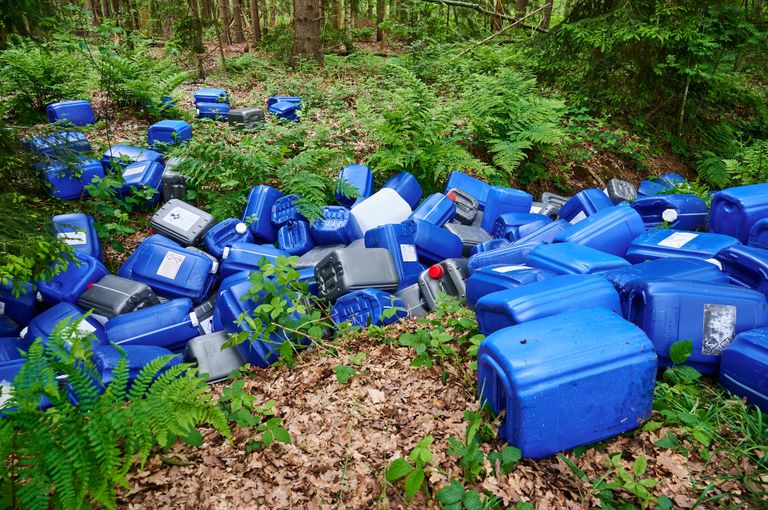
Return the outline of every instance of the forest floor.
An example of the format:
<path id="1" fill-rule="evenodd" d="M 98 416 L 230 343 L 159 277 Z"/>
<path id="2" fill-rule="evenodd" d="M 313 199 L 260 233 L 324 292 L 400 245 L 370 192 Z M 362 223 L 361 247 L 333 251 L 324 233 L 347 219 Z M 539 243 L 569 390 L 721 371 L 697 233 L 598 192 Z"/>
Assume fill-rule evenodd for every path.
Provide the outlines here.
<path id="1" fill-rule="evenodd" d="M 248 430 L 234 430 L 232 443 L 213 430 L 203 430 L 204 443 L 198 447 L 181 444 L 152 457 L 143 468 L 129 475 L 130 489 L 121 491 L 119 505 L 124 508 L 185 508 L 204 509 L 267 508 L 434 508 L 436 492 L 454 480 L 465 480 L 460 457 L 448 455 L 448 437 L 464 438 L 467 427 L 464 412 L 479 409 L 473 380 L 466 379 L 469 366 L 413 367 L 413 350 L 395 345 L 399 335 L 416 327 L 412 319 L 386 329 L 386 338 L 372 337 L 364 332 L 349 341 L 339 356 L 329 356 L 319 349 L 300 353 L 295 369 L 280 365 L 264 369 L 251 369 L 245 379 L 245 390 L 260 403 L 274 400 L 276 414 L 292 437 L 291 444 L 275 443 L 268 448 L 247 453 L 245 446 L 250 436 Z M 496 496 L 502 507 L 513 507 L 519 502 L 531 502 L 539 509 L 605 507 L 605 490 L 611 491 L 618 507 L 623 500 L 647 507 L 660 493 L 668 497 L 674 507 L 693 508 L 700 496 L 712 500 L 705 507 L 734 506 L 756 501 L 768 502 L 765 490 L 768 474 L 759 472 L 747 456 L 740 462 L 714 448 L 706 452 L 677 426 L 664 424 L 666 418 L 655 411 L 652 419 L 663 425 L 652 431 L 637 430 L 586 448 L 538 461 L 521 460 L 511 473 L 501 474 L 486 459 L 486 478 L 465 481 L 467 488 Z M 572 190 L 601 186 L 614 176 L 637 183 L 649 174 L 674 171 L 691 177 L 693 171 L 668 150 L 648 159 L 641 171 L 635 163 L 619 155 L 594 149 L 586 141 L 583 148 L 595 154 L 567 175 L 566 185 Z M 406 457 L 419 440 L 428 435 L 434 437 L 432 461 L 427 465 L 427 491 L 421 491 L 411 503 L 405 500 L 402 484 L 385 481 L 385 469 L 395 458 Z M 98 152 L 117 142 L 144 144 L 148 119 L 117 111 L 111 122 L 99 124 L 88 134 Z M 217 73 L 204 83 L 229 89 L 239 105 L 263 105 L 266 96 L 285 91 L 268 90 L 260 80 L 230 80 Z M 648 466 L 642 477 L 656 479 L 652 499 L 638 498 L 611 458 L 621 452 L 621 466 L 631 474 L 635 460 L 645 456 Z M 147 217 L 143 217 L 136 234 L 125 240 L 126 253 L 107 251 L 108 262 L 114 267 L 149 233 Z M 357 375 L 340 385 L 332 368 L 349 362 L 350 354 L 360 352 L 367 355 L 355 368 Z M 192 112 L 192 91 L 203 84 L 192 82 L 180 87 L 181 107 Z M 320 75 L 318 86 L 329 90 L 349 85 L 338 76 Z M 322 105 L 314 105 L 311 118 L 334 129 L 333 115 L 326 115 Z M 361 161 L 374 150 L 363 138 L 355 146 L 355 156 Z M 671 433 L 681 437 L 676 449 L 653 444 Z M 533 195 L 550 189 L 546 182 L 527 187 Z M 502 443 L 492 442 L 481 445 L 484 453 L 502 448 Z M 219 395 L 227 382 L 212 386 L 213 393 Z M 744 439 L 734 432 L 730 439 L 735 445 Z M 244 53 L 244 48 L 232 47 L 229 51 Z M 213 53 L 207 65 L 213 71 Z"/>

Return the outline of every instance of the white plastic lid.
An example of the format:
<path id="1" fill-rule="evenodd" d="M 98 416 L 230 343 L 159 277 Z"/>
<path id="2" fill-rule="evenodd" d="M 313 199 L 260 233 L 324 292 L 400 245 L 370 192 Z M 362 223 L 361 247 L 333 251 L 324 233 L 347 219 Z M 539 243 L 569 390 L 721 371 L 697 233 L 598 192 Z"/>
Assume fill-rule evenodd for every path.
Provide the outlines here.
<path id="1" fill-rule="evenodd" d="M 218 272 L 219 266 L 219 262 L 214 260 L 212 260 L 212 267 L 210 271 L 211 274 L 215 274 Z"/>
<path id="2" fill-rule="evenodd" d="M 199 326 L 199 320 L 195 312 L 191 312 L 190 314 L 189 312 L 189 316 L 192 326 L 196 327 Z"/>
<path id="3" fill-rule="evenodd" d="M 706 259 L 706 261 L 716 266 L 721 270 L 723 269 L 722 264 L 720 261 L 714 258 L 709 258 L 711 259 Z"/>
<path id="4" fill-rule="evenodd" d="M 226 259 L 228 257 L 230 250 L 230 248 L 229 247 L 225 247 L 223 250 L 222 255 L 222 259 Z"/>
<path id="5" fill-rule="evenodd" d="M 25 338 L 28 332 L 28 327 L 26 327 L 21 330 L 20 335 L 21 338 Z"/>
<path id="6" fill-rule="evenodd" d="M 236 224 L 235 228 L 235 232 L 238 234 L 242 235 L 246 233 L 248 229 L 247 225 L 245 223 L 241 222 Z"/>
<path id="7" fill-rule="evenodd" d="M 673 222 L 677 220 L 678 218 L 678 212 L 674 209 L 670 208 L 665 210 L 662 213 L 662 219 L 667 222 Z"/>

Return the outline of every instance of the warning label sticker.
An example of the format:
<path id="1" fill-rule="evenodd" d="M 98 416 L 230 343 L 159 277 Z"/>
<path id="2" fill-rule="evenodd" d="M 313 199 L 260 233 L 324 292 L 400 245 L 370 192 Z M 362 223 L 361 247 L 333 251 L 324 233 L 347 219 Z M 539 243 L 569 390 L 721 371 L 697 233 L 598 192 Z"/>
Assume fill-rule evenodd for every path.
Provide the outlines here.
<path id="1" fill-rule="evenodd" d="M 195 225 L 200 218 L 200 216 L 192 212 L 181 207 L 174 207 L 163 219 L 163 221 L 183 230 L 187 231 Z"/>
<path id="2" fill-rule="evenodd" d="M 130 176 L 138 174 L 140 174 L 145 171 L 146 167 L 146 165 L 137 165 L 135 166 L 124 170 L 123 175 L 124 178 Z"/>
<path id="3" fill-rule="evenodd" d="M 737 307 L 732 305 L 712 304 L 704 304 L 702 354 L 719 356 L 723 351 L 732 341 L 736 333 Z"/>
<path id="4" fill-rule="evenodd" d="M 570 220 L 570 224 L 575 224 L 585 219 L 586 219 L 587 215 L 584 211 L 580 211 L 575 217 Z"/>
<path id="5" fill-rule="evenodd" d="M 87 243 L 87 235 L 85 231 L 78 231 L 74 232 L 61 232 L 56 235 L 60 240 L 69 245 L 83 245 Z"/>
<path id="6" fill-rule="evenodd" d="M 415 245 L 411 244 L 401 244 L 400 249 L 403 261 L 406 262 L 413 262 L 417 261 L 417 256 L 416 249 Z"/>
<path id="7" fill-rule="evenodd" d="M 168 251 L 163 259 L 156 272 L 157 275 L 171 279 L 175 279 L 181 266 L 185 260 L 186 256 L 182 254 L 171 251 Z"/>
<path id="8" fill-rule="evenodd" d="M 672 234 L 658 243 L 658 246 L 661 246 L 675 248 L 680 248 L 692 240 L 699 236 L 698 234 L 687 232 L 677 232 Z"/>

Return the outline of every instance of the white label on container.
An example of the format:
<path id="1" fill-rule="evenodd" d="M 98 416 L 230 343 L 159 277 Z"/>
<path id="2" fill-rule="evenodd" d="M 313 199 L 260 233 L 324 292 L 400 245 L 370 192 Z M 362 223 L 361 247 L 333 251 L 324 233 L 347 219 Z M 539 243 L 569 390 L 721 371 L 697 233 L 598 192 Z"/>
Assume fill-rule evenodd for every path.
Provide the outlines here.
<path id="1" fill-rule="evenodd" d="M 587 218 L 587 217 L 586 213 L 582 210 L 572 219 L 570 220 L 570 224 L 575 224 Z"/>
<path id="2" fill-rule="evenodd" d="M 87 244 L 87 233 L 84 231 L 74 231 L 70 232 L 61 232 L 56 235 L 60 240 L 69 245 L 82 245 Z"/>
<path id="3" fill-rule="evenodd" d="M 2 407 L 5 402 L 9 400 L 12 396 L 13 388 L 10 381 L 4 379 L 0 381 L 0 407 Z"/>
<path id="4" fill-rule="evenodd" d="M 698 234 L 686 232 L 676 232 L 659 242 L 658 246 L 670 247 L 675 248 L 682 248 L 686 244 L 698 236 Z"/>
<path id="5" fill-rule="evenodd" d="M 493 268 L 493 271 L 501 273 L 505 273 L 513 271 L 527 269 L 532 269 L 528 266 L 524 265 L 512 265 L 508 266 L 505 266 L 497 268 Z"/>
<path id="6" fill-rule="evenodd" d="M 401 244 L 400 249 L 403 261 L 406 262 L 413 262 L 417 261 L 417 256 L 416 249 L 415 245 L 411 244 Z"/>
<path id="7" fill-rule="evenodd" d="M 86 320 L 82 320 L 78 323 L 77 330 L 80 332 L 87 335 L 96 331 L 96 327 L 91 324 Z"/>
<path id="8" fill-rule="evenodd" d="M 543 208 L 540 206 L 532 205 L 529 212 L 533 214 L 537 214 L 540 213 Z"/>
<path id="9" fill-rule="evenodd" d="M 176 252 L 168 251 L 158 268 L 156 274 L 163 277 L 171 279 L 175 279 L 180 268 L 186 257 L 185 255 Z"/>
<path id="10" fill-rule="evenodd" d="M 701 349 L 702 354 L 719 356 L 723 351 L 731 343 L 735 336 L 736 332 L 737 309 L 734 305 L 711 304 L 704 304 L 702 348 Z"/>
<path id="11" fill-rule="evenodd" d="M 131 168 L 127 168 L 123 173 L 123 178 L 130 176 L 143 173 L 146 169 L 146 165 L 137 165 Z"/>
<path id="12" fill-rule="evenodd" d="M 168 223 L 185 231 L 187 231 L 195 225 L 200 218 L 200 216 L 188 210 L 181 207 L 175 207 L 163 218 L 162 222 Z"/>
<path id="13" fill-rule="evenodd" d="M 3 315 L 5 312 L 5 303 L 2 301 L 0 301 L 0 315 Z"/>

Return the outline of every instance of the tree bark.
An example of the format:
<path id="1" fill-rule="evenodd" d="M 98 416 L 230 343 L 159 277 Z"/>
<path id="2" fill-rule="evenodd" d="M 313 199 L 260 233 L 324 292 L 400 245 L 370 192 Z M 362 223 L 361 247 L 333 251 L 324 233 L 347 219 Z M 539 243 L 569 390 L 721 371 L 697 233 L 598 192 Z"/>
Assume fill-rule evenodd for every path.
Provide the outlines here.
<path id="1" fill-rule="evenodd" d="M 222 25 L 222 29 L 220 32 L 221 37 L 228 45 L 231 41 L 229 27 L 230 23 L 229 0 L 220 0 L 219 4 L 220 12 L 220 16 Z"/>
<path id="2" fill-rule="evenodd" d="M 501 30 L 503 26 L 503 18 L 499 16 L 494 16 L 492 19 L 491 30 L 494 32 Z M 504 0 L 495 0 L 495 12 L 502 15 L 504 14 L 505 8 Z"/>
<path id="3" fill-rule="evenodd" d="M 106 18 L 110 18 L 112 17 L 111 12 L 111 6 L 109 0 L 102 0 L 102 12 L 104 17 Z"/>
<path id="4" fill-rule="evenodd" d="M 294 31 L 294 46 L 292 55 L 293 59 L 299 58 L 312 59 L 322 66 L 323 60 L 321 31 L 322 25 L 322 16 L 320 0 L 294 0 L 294 15 L 293 19 Z"/>
<path id="5" fill-rule="evenodd" d="M 245 41 L 243 30 L 243 21 L 242 4 L 241 0 L 232 0 L 233 12 L 232 11 L 233 19 L 234 41 L 236 43 L 241 43 Z"/>
<path id="6" fill-rule="evenodd" d="M 520 19 L 524 17 L 526 13 L 529 0 L 517 0 L 516 3 L 516 10 L 515 14 L 517 19 Z"/>
<path id="7" fill-rule="evenodd" d="M 270 28 L 274 29 L 276 25 L 276 1 L 278 0 L 270 0 L 269 15 L 269 24 Z"/>
<path id="8" fill-rule="evenodd" d="M 204 46 L 202 40 L 202 23 L 196 23 L 194 31 L 194 37 L 193 50 L 195 61 L 196 71 L 199 78 L 204 78 L 205 74 L 203 63 Z M 196 20 L 200 20 L 200 13 L 198 7 L 197 0 L 189 0 L 188 3 L 191 17 L 195 18 Z M 203 4 L 202 6 L 203 10 L 205 7 Z"/>
<path id="9" fill-rule="evenodd" d="M 257 49 L 260 43 L 261 37 L 261 26 L 259 16 L 259 9 L 258 0 L 250 0 L 250 7 L 251 29 L 251 42 L 253 49 Z"/>
<path id="10" fill-rule="evenodd" d="M 546 2 L 544 8 L 542 16 L 541 27 L 544 29 L 549 29 L 551 21 L 551 17 L 553 9 L 554 0 L 543 0 Z"/>
<path id="11" fill-rule="evenodd" d="M 376 0 L 376 42 L 383 42 L 383 30 L 381 27 L 381 23 L 383 23 L 385 14 L 385 0 Z"/>

